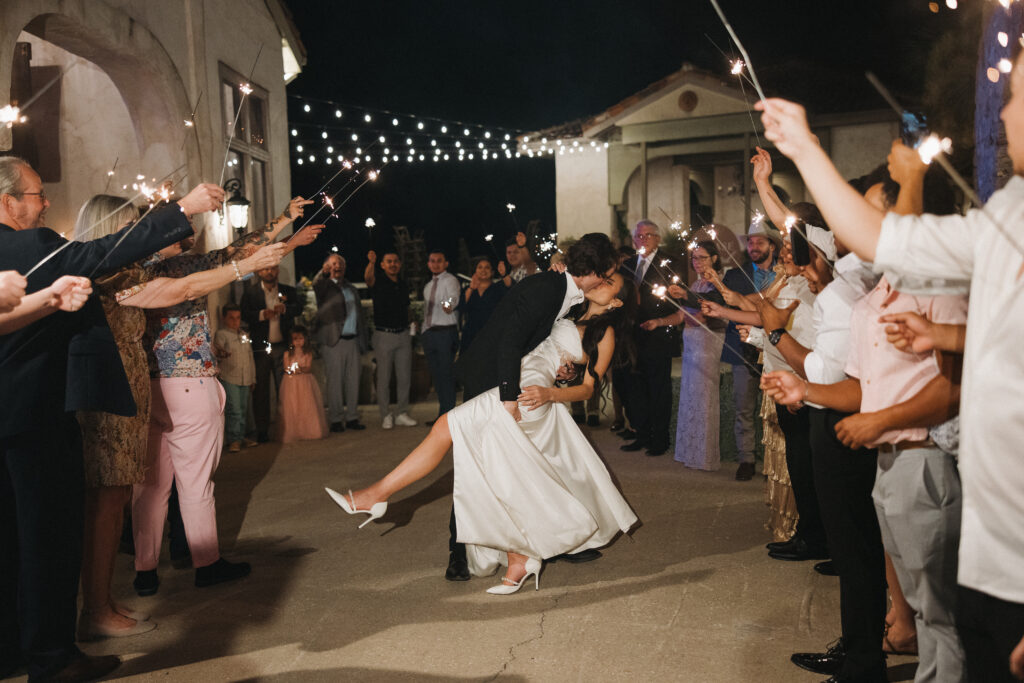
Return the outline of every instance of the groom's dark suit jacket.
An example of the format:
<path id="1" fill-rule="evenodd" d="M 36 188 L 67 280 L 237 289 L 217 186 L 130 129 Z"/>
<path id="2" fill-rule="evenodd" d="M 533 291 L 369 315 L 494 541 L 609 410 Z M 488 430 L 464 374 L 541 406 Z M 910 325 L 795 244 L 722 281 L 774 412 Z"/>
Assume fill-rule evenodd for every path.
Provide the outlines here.
<path id="1" fill-rule="evenodd" d="M 97 410 L 123 415 L 134 415 L 136 408 L 115 341 L 107 323 L 98 295 L 94 292 L 84 307 L 75 313 L 57 312 L 10 334 L 0 336 L 0 437 L 51 427 L 56 417 L 66 411 Z M 62 275 L 99 276 L 119 270 L 191 235 L 192 228 L 176 203 L 150 213 L 118 244 L 128 227 L 112 235 L 89 241 L 72 243 L 28 276 L 27 294 L 45 288 Z M 48 227 L 17 231 L 0 223 L 0 270 L 14 270 L 24 273 L 67 241 Z"/>
<path id="2" fill-rule="evenodd" d="M 482 330 L 478 333 L 467 351 L 461 355 L 456 365 L 456 372 L 464 387 L 464 402 L 495 387 L 499 387 L 500 399 L 504 401 L 515 401 L 520 393 L 519 383 L 522 358 L 547 338 L 562 306 L 567 288 L 566 275 L 547 271 L 526 278 L 511 288 L 504 296 Z"/>

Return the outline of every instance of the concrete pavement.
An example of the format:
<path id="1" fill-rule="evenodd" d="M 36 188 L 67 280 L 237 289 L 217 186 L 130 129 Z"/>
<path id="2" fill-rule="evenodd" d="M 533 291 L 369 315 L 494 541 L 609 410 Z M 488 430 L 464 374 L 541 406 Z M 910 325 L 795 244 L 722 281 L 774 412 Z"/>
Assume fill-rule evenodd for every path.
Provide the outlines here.
<path id="1" fill-rule="evenodd" d="M 126 661 L 112 678 L 144 681 L 486 681 L 819 681 L 826 677 L 803 672 L 788 662 L 793 651 L 818 651 L 839 635 L 837 579 L 816 575 L 810 563 L 784 563 L 767 558 L 762 478 L 736 483 L 731 465 L 716 473 L 689 471 L 667 456 L 655 458 L 618 451 L 619 440 L 603 425 L 588 432 L 641 520 L 640 527 L 605 549 L 603 559 L 585 564 L 551 563 L 543 569 L 539 593 L 527 588 L 508 598 L 485 594 L 495 578 L 453 584 L 444 580 L 452 472 L 450 455 L 431 476 L 395 497 L 384 519 L 357 531 L 358 518 L 343 514 L 323 492 L 324 484 L 340 490 L 361 487 L 389 471 L 428 431 L 422 426 L 382 431 L 375 411 L 364 410 L 365 431 L 333 434 L 325 441 L 270 445 L 224 456 L 215 484 L 224 557 L 253 563 L 253 575 L 238 582 L 205 589 L 193 588 L 193 571 L 172 569 L 165 559 L 160 568 L 161 588 L 156 596 L 138 599 L 131 590 L 131 558 L 119 556 L 114 593 L 136 608 L 150 611 L 159 628 L 141 636 L 83 645 L 92 654 L 120 653 Z M 890 658 L 890 680 L 912 679 L 912 658 Z M 420 404 L 412 412 L 420 420 L 432 418 L 436 404 Z"/>

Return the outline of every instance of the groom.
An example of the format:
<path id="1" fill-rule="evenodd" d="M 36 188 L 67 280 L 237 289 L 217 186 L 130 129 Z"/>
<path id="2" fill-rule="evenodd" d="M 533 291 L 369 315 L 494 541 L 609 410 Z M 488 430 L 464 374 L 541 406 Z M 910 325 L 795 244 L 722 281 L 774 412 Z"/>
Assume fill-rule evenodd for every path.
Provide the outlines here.
<path id="1" fill-rule="evenodd" d="M 465 353 L 457 361 L 456 372 L 464 387 L 464 402 L 497 386 L 503 407 L 518 421 L 521 417 L 518 402 L 521 359 L 548 337 L 556 320 L 565 317 L 572 307 L 583 302 L 584 293 L 608 281 L 618 265 L 618 254 L 606 234 L 588 233 L 568 249 L 565 274 L 549 271 L 524 279 L 509 290 Z M 464 581 L 469 579 L 465 545 L 457 542 L 457 526 L 453 507 L 450 523 L 450 558 L 445 578 L 450 581 Z M 589 550 L 567 558 L 576 561 L 586 561 L 600 556 L 599 551 Z"/>

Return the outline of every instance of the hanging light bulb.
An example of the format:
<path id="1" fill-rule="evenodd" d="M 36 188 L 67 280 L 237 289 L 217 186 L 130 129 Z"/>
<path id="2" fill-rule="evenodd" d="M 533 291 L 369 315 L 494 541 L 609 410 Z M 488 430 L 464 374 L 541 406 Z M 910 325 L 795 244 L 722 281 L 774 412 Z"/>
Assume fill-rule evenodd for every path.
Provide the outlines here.
<path id="1" fill-rule="evenodd" d="M 372 119 L 371 115 L 367 113 L 367 114 L 364 115 L 364 121 L 368 123 L 369 123 L 373 120 Z"/>
<path id="2" fill-rule="evenodd" d="M 447 133 L 447 126 L 443 125 L 442 125 L 440 129 L 441 133 Z"/>
<path id="3" fill-rule="evenodd" d="M 394 126 L 398 126 L 399 124 L 399 122 L 397 118 L 393 118 L 392 121 L 392 125 Z"/>
<path id="4" fill-rule="evenodd" d="M 311 111 L 311 108 L 309 104 L 305 104 L 304 106 L 304 110 L 307 114 L 308 113 Z"/>
<path id="5" fill-rule="evenodd" d="M 421 130 L 425 127 L 424 126 L 423 122 L 418 122 L 417 125 L 417 129 Z"/>
<path id="6" fill-rule="evenodd" d="M 338 108 L 335 112 L 336 119 L 337 118 L 342 118 L 342 111 L 339 109 Z"/>

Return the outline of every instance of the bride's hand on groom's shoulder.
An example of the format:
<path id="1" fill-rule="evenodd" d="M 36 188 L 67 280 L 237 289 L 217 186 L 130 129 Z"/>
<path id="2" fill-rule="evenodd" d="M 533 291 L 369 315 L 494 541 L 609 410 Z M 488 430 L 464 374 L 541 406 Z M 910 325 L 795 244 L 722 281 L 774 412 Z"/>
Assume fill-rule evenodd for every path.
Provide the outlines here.
<path id="1" fill-rule="evenodd" d="M 551 401 L 551 388 L 534 385 L 523 388 L 518 398 L 518 403 L 526 407 L 529 412 Z"/>

